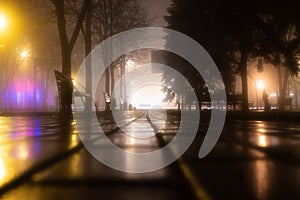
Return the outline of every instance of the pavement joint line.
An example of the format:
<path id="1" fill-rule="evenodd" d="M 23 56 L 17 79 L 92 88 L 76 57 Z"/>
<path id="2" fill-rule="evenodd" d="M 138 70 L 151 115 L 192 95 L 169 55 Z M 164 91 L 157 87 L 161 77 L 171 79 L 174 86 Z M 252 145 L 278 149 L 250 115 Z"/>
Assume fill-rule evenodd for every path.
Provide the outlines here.
<path id="1" fill-rule="evenodd" d="M 212 199 L 205 190 L 201 183 L 197 180 L 192 172 L 188 166 L 187 166 L 182 158 L 179 158 L 177 161 L 179 166 L 181 170 L 184 175 L 184 176 L 188 181 L 193 189 L 194 192 L 197 198 L 203 200 L 208 200 Z"/>
<path id="2" fill-rule="evenodd" d="M 118 126 L 113 129 L 110 131 L 106 133 L 105 134 L 106 137 L 111 135 L 117 132 L 117 131 L 122 129 L 123 128 L 128 126 L 140 118 L 146 113 L 144 111 L 143 113 L 139 115 L 129 122 L 125 124 L 120 127 L 118 127 Z M 102 138 L 102 136 L 95 138 L 89 141 L 90 144 L 92 144 L 92 143 L 97 141 L 97 140 Z"/>
<path id="3" fill-rule="evenodd" d="M 201 183 L 197 180 L 190 169 L 185 163 L 183 159 L 182 157 L 178 158 L 176 162 L 184 178 L 190 186 L 196 198 L 200 200 L 208 200 L 212 199 L 205 190 Z M 155 134 L 157 138 L 159 146 L 164 146 L 167 144 L 166 143 L 163 138 L 157 127 L 153 124 L 150 117 L 148 112 L 146 117 L 151 126 L 157 134 Z M 170 152 L 174 154 L 174 150 L 173 152 L 171 148 L 167 148 L 171 151 Z"/>

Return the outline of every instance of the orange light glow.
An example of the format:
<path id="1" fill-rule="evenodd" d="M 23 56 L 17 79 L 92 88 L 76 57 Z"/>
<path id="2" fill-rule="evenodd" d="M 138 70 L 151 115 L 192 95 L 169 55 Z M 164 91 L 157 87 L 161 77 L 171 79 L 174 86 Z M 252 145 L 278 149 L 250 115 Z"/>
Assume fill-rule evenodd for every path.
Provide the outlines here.
<path id="1" fill-rule="evenodd" d="M 72 82 L 74 87 L 75 86 L 77 85 L 77 81 L 73 79 Z"/>
<path id="2" fill-rule="evenodd" d="M 260 80 L 257 82 L 257 88 L 260 89 L 264 89 L 265 88 L 265 84 L 264 81 Z"/>
<path id="3" fill-rule="evenodd" d="M 267 145 L 267 141 L 266 137 L 267 136 L 261 135 L 259 137 L 259 146 L 264 147 L 268 146 Z"/>
<path id="4" fill-rule="evenodd" d="M 260 127 L 257 131 L 261 133 L 265 133 L 267 131 L 265 129 L 261 128 Z"/>
<path id="5" fill-rule="evenodd" d="M 0 30 L 4 30 L 7 26 L 7 19 L 5 15 L 0 13 Z"/>

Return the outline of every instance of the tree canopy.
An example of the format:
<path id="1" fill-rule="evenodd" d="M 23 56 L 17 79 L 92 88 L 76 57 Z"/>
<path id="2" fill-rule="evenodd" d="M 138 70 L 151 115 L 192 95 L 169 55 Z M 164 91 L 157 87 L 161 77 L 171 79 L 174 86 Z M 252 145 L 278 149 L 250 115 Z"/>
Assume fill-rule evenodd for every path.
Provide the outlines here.
<path id="1" fill-rule="evenodd" d="M 251 0 L 240 1 L 236 0 L 211 0 L 213 1 L 191 0 L 184 1 L 176 0 L 172 0 L 172 6 L 168 9 L 169 15 L 165 17 L 169 28 L 177 30 L 186 34 L 199 42 L 211 55 L 222 73 L 228 95 L 232 91 L 233 85 L 232 76 L 237 73 L 241 75 L 242 81 L 244 110 L 248 109 L 247 63 L 250 58 L 262 57 L 265 63 L 269 62 L 276 65 L 280 62 L 283 67 L 288 70 L 289 74 L 297 74 L 299 70 L 297 54 L 299 50 L 299 29 L 300 15 L 296 8 L 299 8 L 299 1 L 293 0 L 265 1 Z"/>

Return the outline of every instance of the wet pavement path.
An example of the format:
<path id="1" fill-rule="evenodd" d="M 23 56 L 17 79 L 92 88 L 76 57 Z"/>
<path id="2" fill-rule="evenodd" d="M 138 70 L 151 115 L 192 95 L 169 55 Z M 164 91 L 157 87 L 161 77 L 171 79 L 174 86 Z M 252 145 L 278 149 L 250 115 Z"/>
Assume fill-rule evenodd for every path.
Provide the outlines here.
<path id="1" fill-rule="evenodd" d="M 33 117 L 27 116 L 17 116 L 13 117 L 5 116 L 0 117 L 0 185 L 1 199 L 143 199 L 192 199 L 196 198 L 207 199 L 300 199 L 300 122 L 268 121 L 243 120 L 235 119 L 227 122 L 219 141 L 211 153 L 205 159 L 199 159 L 197 155 L 207 128 L 207 122 L 205 118 L 201 122 L 198 133 L 193 144 L 180 160 L 168 167 L 154 172 L 142 174 L 135 174 L 119 172 L 104 165 L 91 156 L 89 152 L 82 146 L 77 133 L 76 125 L 81 127 L 81 123 L 68 119 L 61 119 L 54 115 Z M 165 142 L 169 142 L 175 136 L 179 124 L 177 115 L 173 112 L 167 113 L 155 112 L 149 113 L 152 125 L 144 112 L 140 111 L 131 111 L 130 116 L 123 120 L 121 129 L 112 121 L 112 117 L 108 115 L 99 116 L 101 126 L 112 142 L 121 148 L 134 152 L 145 152 L 157 150 L 161 145 L 156 136 L 156 131 L 159 130 Z M 128 160 L 127 165 L 130 169 L 132 163 Z"/>

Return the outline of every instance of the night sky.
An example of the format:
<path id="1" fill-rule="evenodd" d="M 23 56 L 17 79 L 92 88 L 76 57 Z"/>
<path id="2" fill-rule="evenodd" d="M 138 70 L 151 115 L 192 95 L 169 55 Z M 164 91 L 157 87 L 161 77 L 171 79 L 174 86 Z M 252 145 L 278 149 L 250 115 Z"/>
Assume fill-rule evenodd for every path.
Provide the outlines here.
<path id="1" fill-rule="evenodd" d="M 153 22 L 150 24 L 153 26 L 165 26 L 166 24 L 166 23 L 163 18 L 163 16 L 167 14 L 167 10 L 166 10 L 169 6 L 171 1 L 169 0 L 144 0 L 146 9 L 150 18 L 154 18 Z"/>

